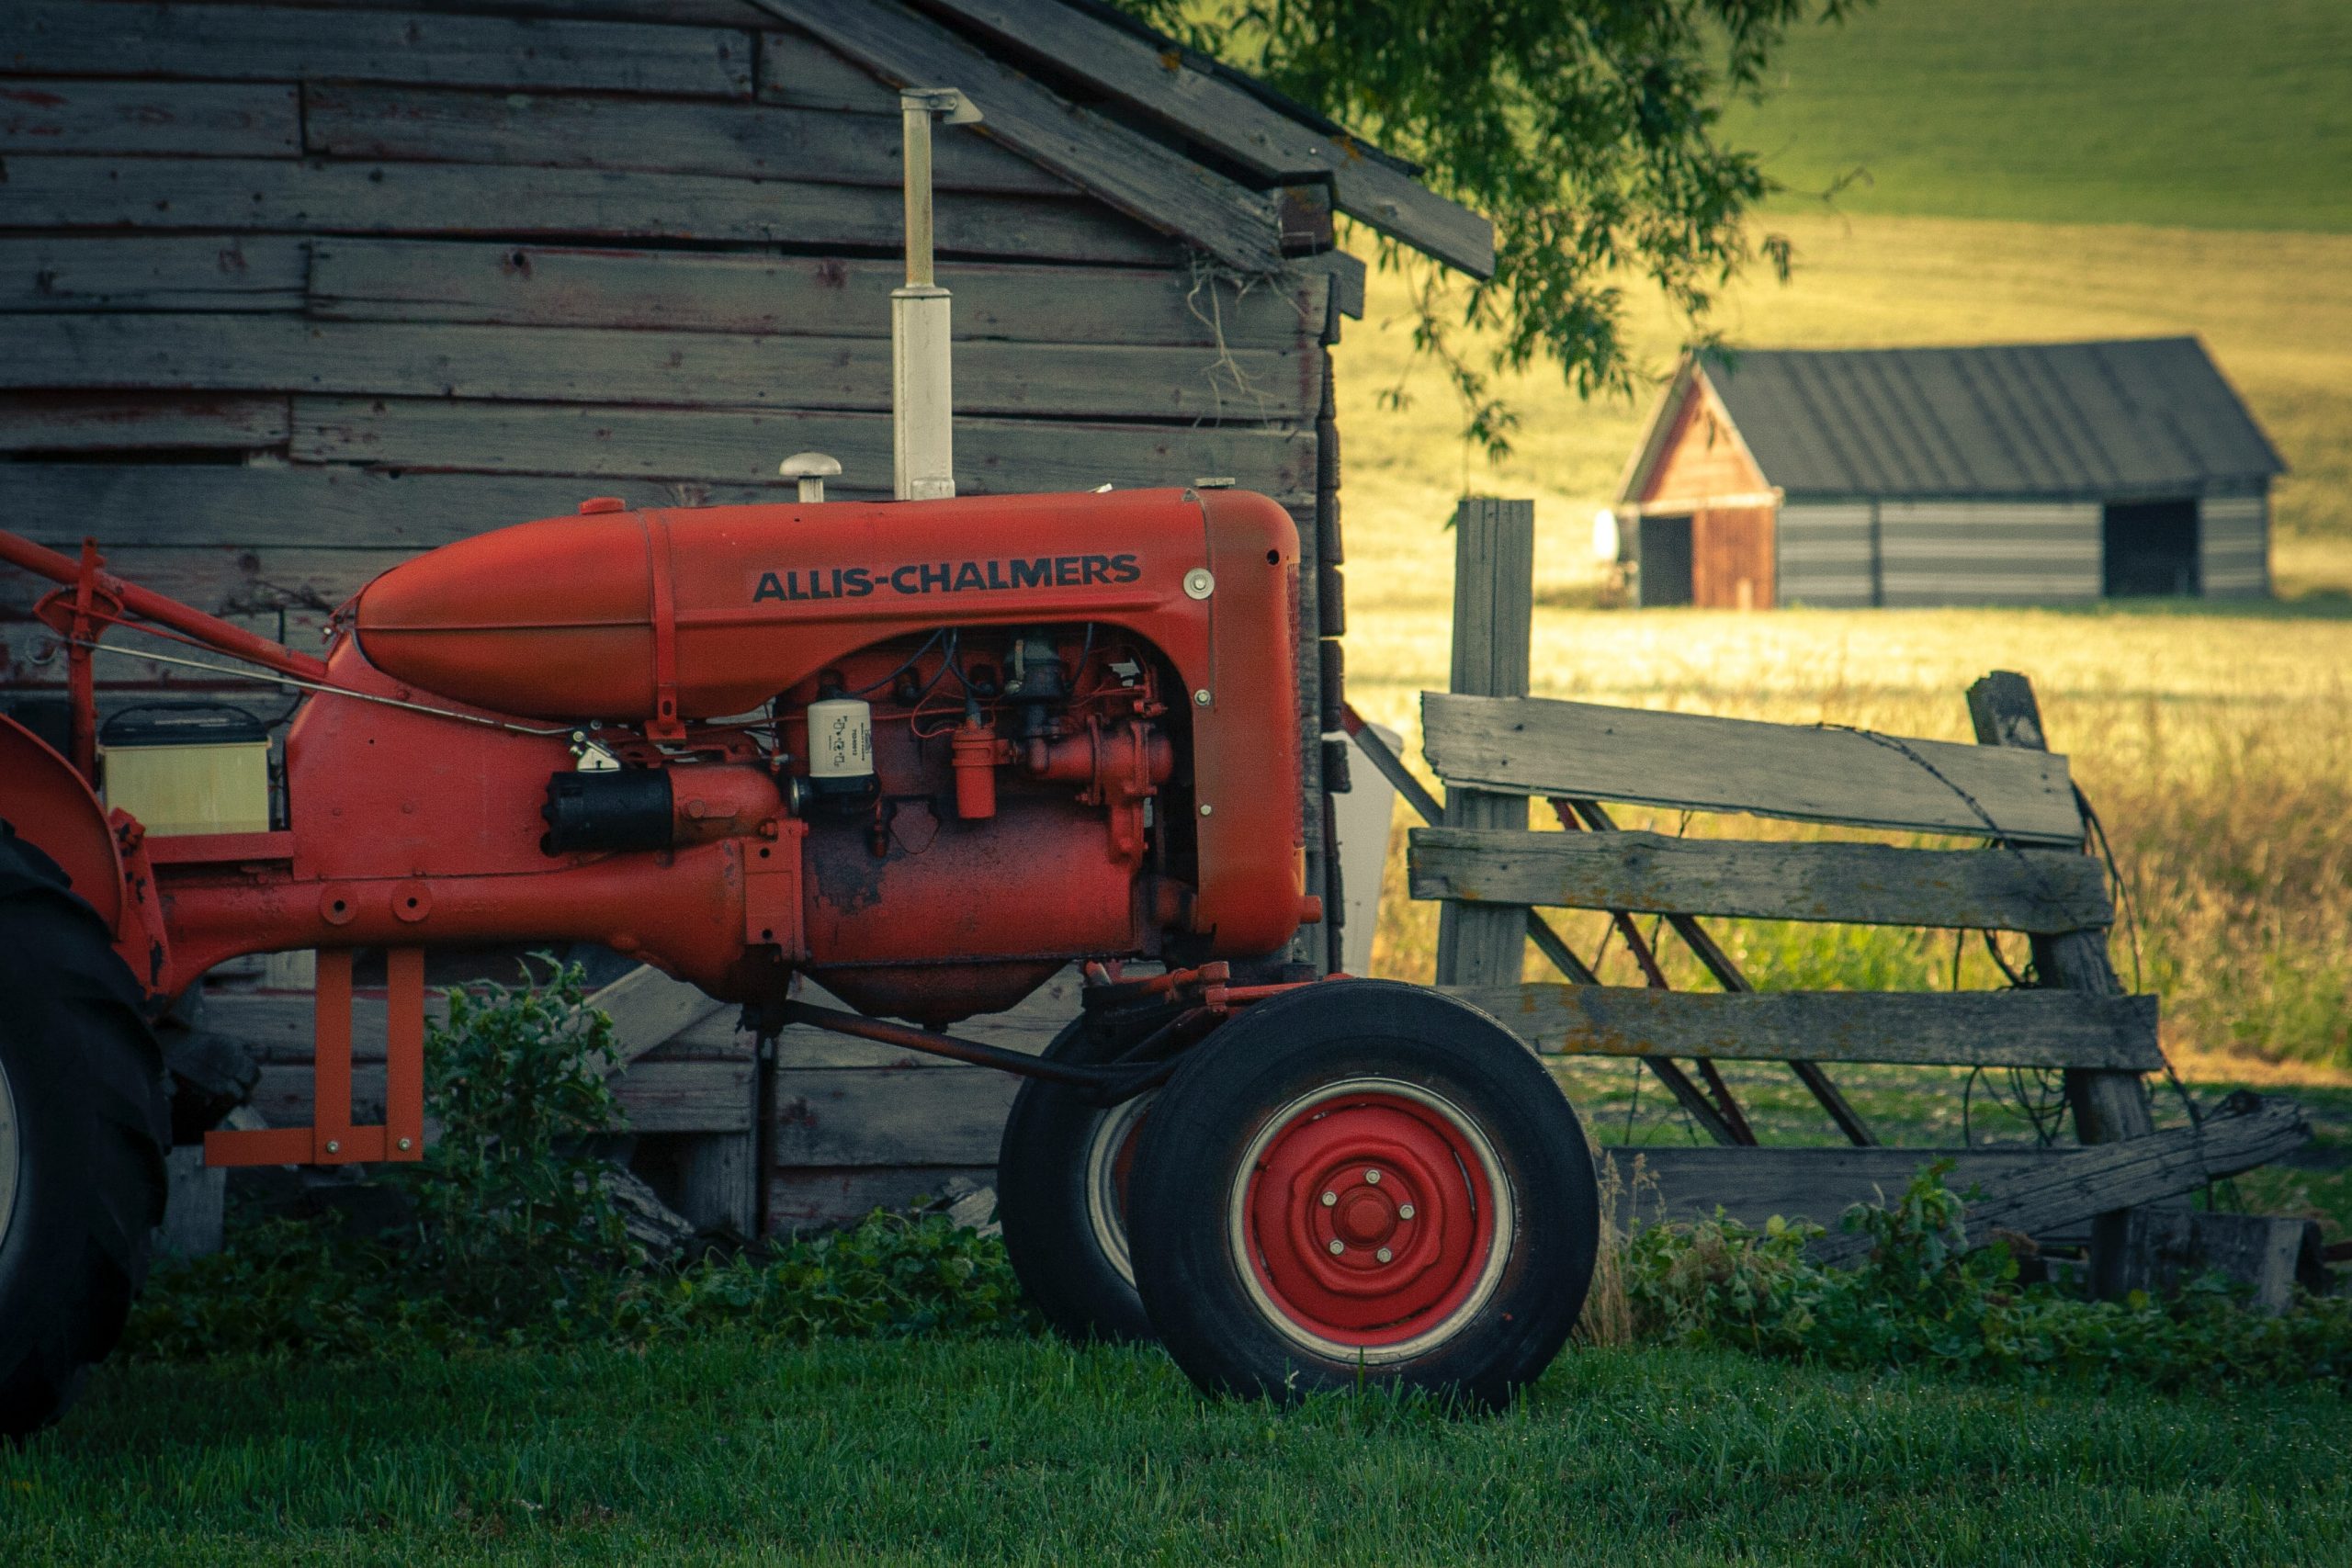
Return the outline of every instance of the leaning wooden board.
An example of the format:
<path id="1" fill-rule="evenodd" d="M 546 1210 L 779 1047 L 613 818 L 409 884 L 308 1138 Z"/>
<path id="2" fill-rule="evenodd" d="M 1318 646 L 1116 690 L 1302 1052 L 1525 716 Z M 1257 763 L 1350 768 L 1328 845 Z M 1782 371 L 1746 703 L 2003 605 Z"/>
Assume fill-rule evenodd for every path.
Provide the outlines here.
<path id="1" fill-rule="evenodd" d="M 1894 737 L 1838 728 L 1811 728 L 1532 698 L 1499 698 L 1424 693 L 1423 743 L 1431 765 L 1448 783 L 1528 795 L 1589 798 L 2064 846 L 2079 846 L 2084 831 L 2063 755 Z"/>
<path id="2" fill-rule="evenodd" d="M 2093 1067 L 2138 1072 L 2161 1069 L 2154 997 L 2100 997 L 2051 990 L 1908 993 L 1840 992 L 1703 993 L 1620 987 L 1531 983 L 1444 987 L 1490 1012 L 1542 1051 L 1572 1055 L 1702 1056 L 1734 1060 L 1804 1060 L 1913 1065 Z"/>
<path id="3" fill-rule="evenodd" d="M 1855 842 L 1823 843 L 1679 838 L 1648 832 L 1517 832 L 1433 828 L 1413 829 L 1410 838 L 1411 897 L 1421 899 L 1779 919 L 2050 932 L 2107 927 L 2114 919 L 2101 863 L 2075 851 L 2041 849 L 1928 850 Z"/>

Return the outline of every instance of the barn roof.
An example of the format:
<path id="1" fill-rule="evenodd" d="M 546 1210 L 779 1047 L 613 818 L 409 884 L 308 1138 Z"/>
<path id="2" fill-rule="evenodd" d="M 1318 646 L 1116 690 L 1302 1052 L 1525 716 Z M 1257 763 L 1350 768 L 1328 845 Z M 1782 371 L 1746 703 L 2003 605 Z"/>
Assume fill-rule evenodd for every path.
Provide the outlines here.
<path id="1" fill-rule="evenodd" d="M 1388 155 L 1250 77 L 1191 51 L 1095 0 L 926 0 L 922 13 L 888 0 L 750 0 L 762 10 L 798 26 L 896 86 L 957 85 L 981 106 L 987 119 L 977 129 L 1140 220 L 1177 234 L 1244 271 L 1279 265 L 1282 222 L 1271 189 L 1295 185 L 1328 185 L 1332 206 L 1370 227 L 1476 277 L 1492 276 L 1495 250 L 1490 221 L 1419 184 L 1415 166 Z"/>
<path id="2" fill-rule="evenodd" d="M 1764 350 L 1712 351 L 1684 365 L 1666 402 L 1675 406 L 1696 373 L 1712 387 L 1769 483 L 1789 493 L 1870 496 L 2107 496 L 2267 479 L 2286 467 L 2197 338 L 2172 338 L 1964 347 L 1821 351 Z M 1655 450 L 1637 455 L 1625 494 L 1634 495 Z"/>

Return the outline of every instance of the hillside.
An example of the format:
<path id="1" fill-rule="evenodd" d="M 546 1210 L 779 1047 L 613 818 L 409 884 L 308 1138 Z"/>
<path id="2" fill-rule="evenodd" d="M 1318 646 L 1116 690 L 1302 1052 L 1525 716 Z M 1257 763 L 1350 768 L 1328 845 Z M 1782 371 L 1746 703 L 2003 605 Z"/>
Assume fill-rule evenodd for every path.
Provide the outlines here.
<path id="1" fill-rule="evenodd" d="M 1780 205 L 1792 211 L 1855 170 L 1864 171 L 1836 199 L 1845 212 L 2208 228 L 2343 231 L 2352 229 L 2352 5 L 2328 0 L 1880 0 L 1842 27 L 1800 32 L 1775 63 L 1768 101 L 1728 116 L 1729 133 L 1766 154 L 1769 168 L 1790 190 Z"/>

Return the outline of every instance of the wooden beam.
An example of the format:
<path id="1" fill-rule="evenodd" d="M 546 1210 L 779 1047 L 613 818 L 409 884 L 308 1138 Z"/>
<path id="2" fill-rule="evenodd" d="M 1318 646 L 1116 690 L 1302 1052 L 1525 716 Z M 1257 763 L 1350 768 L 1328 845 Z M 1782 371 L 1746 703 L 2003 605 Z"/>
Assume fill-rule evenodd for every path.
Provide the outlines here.
<path id="1" fill-rule="evenodd" d="M 742 1133 L 753 1126 L 751 1088 L 754 1064 L 745 1060 L 650 1060 L 635 1065 L 614 1081 L 613 1089 L 624 1114 L 624 1130 L 648 1134 Z M 264 1064 L 250 1101 L 272 1126 L 310 1124 L 314 1100 L 311 1066 L 307 1060 Z M 356 1063 L 352 1070 L 352 1094 L 356 1114 L 364 1122 L 381 1117 L 385 1072 L 379 1058 Z"/>
<path id="2" fill-rule="evenodd" d="M 896 120 L 754 103 L 614 97 L 311 83 L 302 88 L 302 149 L 313 155 L 552 168 L 598 168 L 751 179 L 783 179 L 902 188 L 901 132 Z M 960 128 L 942 128 L 934 141 L 934 189 L 1070 197 L 1079 188 L 1021 156 Z"/>
<path id="3" fill-rule="evenodd" d="M 1531 660 L 1533 502 L 1471 498 L 1458 502 L 1454 521 L 1456 550 L 1450 688 L 1455 693 L 1472 694 L 1474 700 L 1504 701 L 1522 696 L 1528 688 Z M 1524 910 L 1450 904 L 1441 908 L 1435 977 L 1441 985 L 1502 987 L 1519 980 L 1526 951 Z M 1444 820 L 1447 827 L 1463 829 L 1525 829 L 1527 804 L 1520 795 L 1458 787 L 1449 779 Z"/>
<path id="4" fill-rule="evenodd" d="M 1523 794 L 1576 796 L 1698 810 L 1726 811 L 1912 831 L 2006 839 L 2018 843 L 2077 846 L 2083 832 L 2063 756 L 1819 728 L 1540 699 L 1423 694 L 1424 749 L 1446 781 Z"/>
<path id="5" fill-rule="evenodd" d="M 644 964 L 586 997 L 587 1007 L 605 1013 L 612 1021 L 616 1055 L 616 1072 L 727 1007 L 695 987 Z"/>
<path id="6" fill-rule="evenodd" d="M 831 0 L 756 0 L 763 8 L 802 28 L 899 87 L 952 85 L 964 91 L 986 116 L 978 130 L 1141 222 L 1180 237 L 1229 265 L 1251 274 L 1281 270 L 1280 231 L 1272 201 L 1118 123 L 1075 106 L 892 0 L 846 6 Z M 940 233 L 953 232 L 943 212 Z"/>
<path id="7" fill-rule="evenodd" d="M 308 308 L 311 316 L 345 321 L 409 321 L 888 338 L 890 292 L 904 281 L 902 262 L 829 256 L 756 255 L 418 240 L 322 238 L 313 242 Z M 1196 278 L 1184 270 L 1032 265 L 1011 262 L 960 262 L 939 266 L 940 282 L 953 291 L 956 339 L 1186 345 L 1238 349 L 1295 348 L 1321 341 L 1329 310 L 1330 276 L 1303 271 L 1243 288 L 1229 280 Z M 0 241 L 0 282 L 14 273 Z"/>
<path id="8" fill-rule="evenodd" d="M 1732 1059 L 1831 1061 L 1996 1066 L 2084 1066 L 2144 1071 L 2161 1065 L 2154 997 L 2099 998 L 2039 990 L 1949 993 L 1787 992 L 1730 994 L 1657 991 L 1645 988 L 1530 983 L 1443 987 L 1489 1011 L 1543 1051 L 1573 1055 L 1711 1056 Z"/>
<path id="9" fill-rule="evenodd" d="M 2144 1085 L 2135 1072 L 2073 1071 L 2066 1073 L 2066 1094 L 2080 1140 L 2087 1145 L 2145 1137 L 2153 1132 L 2154 1121 Z M 2037 700 L 2026 676 L 1996 671 L 1973 684 L 1966 695 L 1973 727 L 1981 746 L 2011 749 L 2019 755 L 2046 755 L 2046 740 Z M 2035 974 L 2041 985 L 2096 998 L 2116 997 L 2124 991 L 2109 956 L 2104 927 L 2035 937 L 2032 947 Z M 2133 1260 L 2123 1204 L 2098 1216 L 2093 1231 L 2092 1287 L 2102 1297 L 2116 1298 L 2127 1291 Z"/>
<path id="10" fill-rule="evenodd" d="M 424 399 L 296 398 L 290 455 L 300 462 L 363 462 L 412 474 L 439 470 L 612 476 L 774 489 L 768 499 L 784 502 L 793 494 L 775 472 L 782 455 L 803 450 L 825 451 L 842 462 L 844 473 L 828 488 L 838 498 L 888 495 L 892 472 L 891 415 L 727 409 L 662 410 L 615 405 L 565 405 Z M 1315 437 L 1306 430 L 962 417 L 956 424 L 958 494 L 1012 493 L 1188 484 L 1198 475 L 1216 473 L 1281 500 L 1303 501 L 1314 485 Z"/>
<path id="11" fill-rule="evenodd" d="M 2312 1135 L 2299 1107 L 2283 1102 L 2265 1105 L 2243 1114 L 2208 1116 L 2200 1127 L 2179 1128 L 2083 1149 L 2039 1168 L 1988 1179 L 1967 1205 L 1966 1223 L 1972 1242 L 1983 1246 L 1996 1229 L 2031 1235 L 2081 1224 L 2097 1216 L 2184 1194 L 2278 1158 L 2300 1147 Z M 1827 1262 L 1851 1265 L 1868 1255 L 1867 1237 L 1843 1235 L 1822 1238 L 1815 1254 Z"/>
<path id="12" fill-rule="evenodd" d="M 1760 1226 L 1774 1216 L 1837 1228 L 1846 1210 L 1856 1204 L 1890 1205 L 1898 1200 L 1919 1168 L 1938 1159 L 1951 1158 L 1957 1168 L 1946 1179 L 1956 1191 L 1989 1180 L 2045 1169 L 2076 1152 L 2023 1147 L 1938 1148 L 1771 1146 L 1736 1148 L 1661 1145 L 1603 1145 L 1598 1155 L 1614 1164 L 1621 1193 L 1617 1221 L 1622 1227 L 1711 1219 L 1718 1207 L 1742 1224 Z"/>
<path id="13" fill-rule="evenodd" d="M 138 235 L 87 237 L 0 238 L 0 311 L 86 311 L 110 310 L 177 312 L 300 310 L 303 307 L 307 258 L 303 240 L 288 235 Z"/>
<path id="14" fill-rule="evenodd" d="M 409 322 L 341 322 L 208 315 L 28 315 L 9 325 L 10 352 L 0 358 L 0 388 L 307 392 L 542 401 L 888 412 L 891 387 L 889 342 L 880 338 L 762 337 L 578 328 L 522 328 Z M 1321 355 L 1314 349 L 1232 351 L 1105 344 L 978 343 L 958 349 L 955 391 L 959 414 L 1309 423 L 1321 396 Z"/>
<path id="15" fill-rule="evenodd" d="M 1491 276 L 1495 263 L 1493 227 L 1484 216 L 1439 196 L 1386 160 L 1348 138 L 1311 129 L 1172 47 L 1161 47 L 1125 28 L 1048 0 L 925 0 L 926 4 L 1021 51 L 1052 75 L 1074 77 L 1273 184 L 1305 180 L 1329 181 L 1337 208 L 1369 226 L 1477 277 Z"/>
<path id="16" fill-rule="evenodd" d="M 2045 850 L 1919 851 L 1878 844 L 1696 840 L 1638 831 L 1513 833 L 1439 828 L 1411 831 L 1411 896 L 1415 898 L 1756 919 L 2049 932 L 2106 925 L 2113 919 L 2101 867 L 2077 852 Z"/>
<path id="17" fill-rule="evenodd" d="M 989 1165 L 996 1160 L 1006 1116 L 1021 1081 L 1010 1074 L 977 1067 L 950 1067 L 936 1071 L 892 1072 L 855 1068 L 783 1071 L 775 1078 L 777 1117 L 772 1147 L 775 1160 L 780 1166 Z"/>
<path id="18" fill-rule="evenodd" d="M 0 9 L 0 67 L 12 73 L 288 82 L 311 78 L 519 88 L 540 87 L 747 98 L 752 89 L 752 39 L 739 30 L 544 18 L 405 14 L 340 7 L 311 11 L 232 5 L 88 4 L 82 0 L 16 0 Z"/>
<path id="19" fill-rule="evenodd" d="M 902 241 L 902 198 L 896 190 L 786 180 L 754 180 L 597 169 L 536 169 L 497 165 L 206 158 L 129 158 L 26 155 L 8 159 L 8 201 L 0 208 L 0 225 L 21 230 L 162 229 L 758 243 L 892 250 Z M 1161 265 L 1178 258 L 1178 249 L 1159 234 L 1085 198 L 949 191 L 939 197 L 938 228 L 943 254 Z"/>
<path id="20" fill-rule="evenodd" d="M 261 83 L 177 84 L 20 78 L 0 83 L 0 152 L 152 153 L 254 157 L 297 155 L 301 148 L 297 89 L 290 85 Z"/>
<path id="21" fill-rule="evenodd" d="M 290 431 L 288 403 L 285 397 L 97 392 L 86 393 L 0 393 L 0 452 L 83 452 L 143 449 L 284 449 Z"/>

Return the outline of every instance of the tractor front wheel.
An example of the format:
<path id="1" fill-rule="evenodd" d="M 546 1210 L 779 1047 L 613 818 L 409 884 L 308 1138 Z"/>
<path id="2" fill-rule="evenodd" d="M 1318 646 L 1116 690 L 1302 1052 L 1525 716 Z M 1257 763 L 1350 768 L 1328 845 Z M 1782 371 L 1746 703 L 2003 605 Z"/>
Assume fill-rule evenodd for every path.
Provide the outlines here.
<path id="1" fill-rule="evenodd" d="M 76 1393 L 86 1367 L 113 1349 L 147 1269 L 151 1231 L 162 1219 L 169 1122 L 162 1066 L 132 976 L 115 953 L 106 926 L 48 857 L 0 821 L 0 1438 L 20 1438 L 54 1420 Z"/>
<path id="2" fill-rule="evenodd" d="M 1576 1322 L 1590 1280 L 1600 1231 L 1591 1157 L 1577 1116 L 1531 1050 L 1500 1024 L 1475 1008 L 1425 988 L 1379 981 L 1329 981 L 1256 1004 L 1193 1050 L 1153 1107 L 1129 1190 L 1137 1281 L 1149 1317 L 1174 1359 L 1206 1392 L 1283 1398 L 1366 1382 L 1399 1384 L 1485 1405 L 1501 1404 L 1550 1364 Z"/>
<path id="3" fill-rule="evenodd" d="M 1127 1190 L 1139 1135 L 1155 1094 L 1141 1095 L 1109 1108 L 1097 1105 L 1079 1088 L 1032 1078 L 1022 1084 L 1003 1131 L 997 1173 L 998 1211 L 1009 1258 L 1028 1298 L 1056 1332 L 1077 1342 L 1149 1340 L 1153 1332 L 1136 1292 L 1126 1224 Z M 1125 1046 L 1109 1032 L 1095 1029 L 1083 1015 L 1064 1028 L 1044 1053 L 1046 1060 L 1085 1067 L 1108 1064 Z"/>

